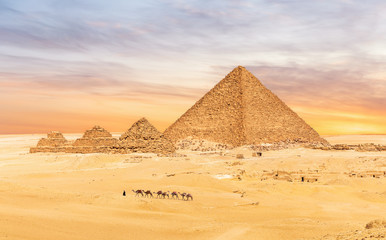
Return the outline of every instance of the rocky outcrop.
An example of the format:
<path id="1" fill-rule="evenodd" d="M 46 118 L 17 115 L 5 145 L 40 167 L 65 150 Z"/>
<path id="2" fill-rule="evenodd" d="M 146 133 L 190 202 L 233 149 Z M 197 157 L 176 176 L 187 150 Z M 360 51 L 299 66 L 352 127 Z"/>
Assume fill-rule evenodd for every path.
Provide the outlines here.
<path id="1" fill-rule="evenodd" d="M 203 97 L 164 132 L 165 136 L 174 142 L 191 137 L 194 139 L 204 140 L 231 145 L 235 147 L 243 145 L 256 145 L 264 143 L 291 142 L 312 143 L 320 143 L 327 144 L 327 141 L 320 137 L 318 133 L 313 129 L 274 94 L 264 86 L 259 80 L 243 67 L 239 66 L 230 73 Z"/>

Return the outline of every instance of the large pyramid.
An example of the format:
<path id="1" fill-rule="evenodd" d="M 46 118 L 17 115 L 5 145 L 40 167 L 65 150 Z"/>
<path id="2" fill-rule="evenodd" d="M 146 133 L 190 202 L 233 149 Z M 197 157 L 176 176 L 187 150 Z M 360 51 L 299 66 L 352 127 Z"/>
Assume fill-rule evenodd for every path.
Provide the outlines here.
<path id="1" fill-rule="evenodd" d="M 253 144 L 284 142 L 327 143 L 323 138 L 274 94 L 269 90 L 252 74 L 243 67 L 239 66 L 231 72 L 212 89 L 207 93 L 164 132 L 165 136 L 174 142 L 189 137 L 237 146 Z"/>

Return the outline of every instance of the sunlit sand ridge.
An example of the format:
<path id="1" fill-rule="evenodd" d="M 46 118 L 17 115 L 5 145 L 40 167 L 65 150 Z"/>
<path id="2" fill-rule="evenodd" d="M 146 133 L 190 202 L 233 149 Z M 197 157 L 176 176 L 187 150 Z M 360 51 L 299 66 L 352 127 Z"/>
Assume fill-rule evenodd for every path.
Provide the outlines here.
<path id="1" fill-rule="evenodd" d="M 154 154 L 84 154 L 44 153 L 28 154 L 29 147 L 36 144 L 38 137 L 29 135 L 10 136 L 1 136 L 0 175 L 0 203 L 1 239 L 98 239 L 125 239 L 129 238 L 144 239 L 154 238 L 187 239 L 319 239 L 328 234 L 335 237 L 339 234 L 353 234 L 357 230 L 365 232 L 365 225 L 372 220 L 379 219 L 386 215 L 386 176 L 350 176 L 350 173 L 365 173 L 369 171 L 386 171 L 386 152 L 328 151 L 299 148 L 265 152 L 261 157 L 252 157 L 252 151 L 240 149 L 223 150 L 223 155 L 197 151 L 179 150 L 181 157 L 158 157 Z M 190 192 L 195 198 L 191 201 L 135 197 L 132 189 Z M 317 182 L 289 181 L 288 173 L 303 172 L 305 177 L 317 177 Z M 368 230 L 384 235 L 384 228 Z M 379 141 L 386 136 L 374 136 L 375 140 Z M 237 159 L 236 154 L 243 154 L 244 159 Z M 121 195 L 124 189 L 127 194 L 126 198 Z M 352 141 L 352 136 L 347 136 L 348 141 Z M 355 141 L 360 141 L 360 136 L 356 136 Z M 274 175 L 279 171 L 279 176 Z"/>

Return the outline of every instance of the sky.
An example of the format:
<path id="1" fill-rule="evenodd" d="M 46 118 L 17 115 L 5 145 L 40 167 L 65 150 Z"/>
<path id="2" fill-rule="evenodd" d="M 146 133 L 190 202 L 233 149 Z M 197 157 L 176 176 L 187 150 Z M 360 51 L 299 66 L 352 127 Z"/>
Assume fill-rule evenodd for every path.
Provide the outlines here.
<path id="1" fill-rule="evenodd" d="M 112 132 L 123 132 L 141 117 L 145 117 L 159 129 L 163 131 L 239 64 L 244 66 L 319 133 L 324 135 L 343 134 L 386 134 L 386 1 L 380 0 L 359 1 L 351 0 L 244 0 L 158 0 L 108 0 L 0 0 L 0 134 L 35 133 L 46 133 L 53 130 L 69 133 L 80 133 L 98 124 Z"/>

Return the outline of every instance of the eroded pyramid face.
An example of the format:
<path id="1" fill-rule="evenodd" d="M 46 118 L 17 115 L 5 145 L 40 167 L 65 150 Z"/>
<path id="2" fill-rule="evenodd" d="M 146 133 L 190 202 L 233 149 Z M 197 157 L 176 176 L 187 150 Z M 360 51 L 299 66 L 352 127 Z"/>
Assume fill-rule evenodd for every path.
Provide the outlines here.
<path id="1" fill-rule="evenodd" d="M 162 134 L 151 124 L 145 118 L 141 118 L 141 119 L 134 123 L 125 133 L 121 135 L 120 140 L 139 139 L 149 140 L 152 139 L 157 139 L 161 138 Z"/>
<path id="2" fill-rule="evenodd" d="M 165 131 L 164 135 L 168 138 L 174 141 L 190 137 L 228 144 L 235 146 L 250 144 L 272 143 L 285 141 L 292 142 L 325 142 L 314 129 L 313 129 L 274 94 L 269 90 L 252 74 L 243 67 L 239 66 L 230 73 L 207 93 L 193 106 Z"/>
<path id="3" fill-rule="evenodd" d="M 119 145 L 117 146 L 118 150 L 123 153 L 136 152 L 149 152 L 166 154 L 175 152 L 175 148 L 173 143 L 169 140 L 164 137 L 157 129 L 144 118 L 142 118 L 134 123 L 126 132 L 121 135 Z"/>

